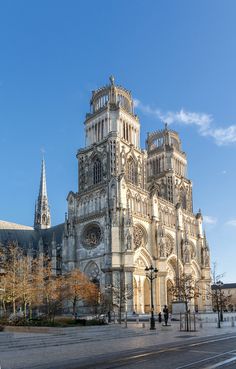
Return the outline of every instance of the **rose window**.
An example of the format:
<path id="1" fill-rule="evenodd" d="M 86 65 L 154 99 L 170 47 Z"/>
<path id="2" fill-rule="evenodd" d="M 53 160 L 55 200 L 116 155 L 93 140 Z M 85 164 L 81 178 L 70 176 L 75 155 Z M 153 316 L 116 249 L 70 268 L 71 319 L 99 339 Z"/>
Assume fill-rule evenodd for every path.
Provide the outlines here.
<path id="1" fill-rule="evenodd" d="M 97 246 L 100 243 L 101 239 L 101 229 L 99 225 L 97 224 L 91 224 L 87 226 L 86 226 L 83 232 L 82 239 L 83 245 L 86 247 L 92 248 Z"/>

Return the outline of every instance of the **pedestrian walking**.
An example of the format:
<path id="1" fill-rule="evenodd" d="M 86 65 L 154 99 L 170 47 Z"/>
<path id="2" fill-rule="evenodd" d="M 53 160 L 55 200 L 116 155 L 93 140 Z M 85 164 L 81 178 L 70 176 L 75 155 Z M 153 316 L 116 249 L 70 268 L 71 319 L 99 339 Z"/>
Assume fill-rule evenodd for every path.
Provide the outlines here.
<path id="1" fill-rule="evenodd" d="M 169 314 L 169 311 L 167 305 L 164 305 L 163 312 L 164 316 L 164 320 L 166 327 L 168 323 Z"/>

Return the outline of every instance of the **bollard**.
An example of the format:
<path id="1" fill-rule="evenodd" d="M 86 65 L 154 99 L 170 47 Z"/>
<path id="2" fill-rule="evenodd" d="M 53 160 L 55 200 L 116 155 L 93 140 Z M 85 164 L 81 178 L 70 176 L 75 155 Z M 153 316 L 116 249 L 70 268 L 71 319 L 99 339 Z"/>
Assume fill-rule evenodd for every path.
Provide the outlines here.
<path id="1" fill-rule="evenodd" d="M 139 324 L 139 317 L 137 317 L 136 320 L 136 324 Z"/>
<path id="2" fill-rule="evenodd" d="M 142 328 L 145 328 L 145 323 L 142 323 Z"/>

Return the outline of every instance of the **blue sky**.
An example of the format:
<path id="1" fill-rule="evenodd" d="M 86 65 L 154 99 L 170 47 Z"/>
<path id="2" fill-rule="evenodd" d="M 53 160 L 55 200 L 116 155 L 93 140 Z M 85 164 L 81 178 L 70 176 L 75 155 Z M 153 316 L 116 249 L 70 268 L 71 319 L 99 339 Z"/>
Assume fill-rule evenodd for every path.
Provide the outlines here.
<path id="1" fill-rule="evenodd" d="M 140 117 L 142 128 L 142 143 L 144 147 L 146 132 L 162 127 L 161 119 L 167 120 L 173 128 L 180 133 L 184 149 L 188 156 L 188 173 L 193 182 L 194 210 L 201 208 L 206 220 L 205 224 L 213 261 L 217 262 L 219 274 L 225 272 L 224 282 L 236 282 L 235 262 L 236 234 L 235 158 L 236 150 L 236 43 L 235 0 L 201 0 L 162 0 L 99 1 L 21 0 L 0 2 L 0 149 L 1 165 L 0 200 L 0 219 L 29 225 L 33 223 L 34 204 L 38 193 L 42 146 L 46 151 L 47 183 L 53 224 L 62 223 L 66 209 L 66 196 L 70 190 L 77 191 L 77 162 L 75 157 L 77 149 L 84 145 L 83 124 L 85 114 L 89 109 L 90 91 L 107 83 L 110 74 L 114 75 L 118 83 L 131 90 L 137 102 L 136 112 Z"/>

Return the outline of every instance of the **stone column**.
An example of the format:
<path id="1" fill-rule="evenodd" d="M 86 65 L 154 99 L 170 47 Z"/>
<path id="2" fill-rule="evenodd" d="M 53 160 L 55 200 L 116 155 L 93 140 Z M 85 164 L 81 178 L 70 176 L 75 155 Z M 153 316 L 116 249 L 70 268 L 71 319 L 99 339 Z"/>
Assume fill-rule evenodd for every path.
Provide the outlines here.
<path id="1" fill-rule="evenodd" d="M 144 285 L 146 277 L 144 276 L 140 276 L 140 288 L 141 286 L 140 291 L 140 313 L 144 314 L 145 310 L 145 296 Z"/>
<path id="2" fill-rule="evenodd" d="M 133 272 L 131 271 L 125 271 L 125 284 L 126 292 L 125 290 L 126 296 L 126 305 L 127 311 L 128 313 L 132 313 L 134 309 L 133 307 L 134 305 L 134 297 L 133 292 L 134 294 L 133 287 Z"/>
<path id="3" fill-rule="evenodd" d="M 157 284 L 158 292 L 157 290 L 157 295 L 158 297 L 156 301 L 157 305 L 157 309 L 158 311 L 162 311 L 162 307 L 166 304 L 167 304 L 167 291 L 166 280 L 167 272 L 160 272 L 159 274 L 158 272 Z"/>

